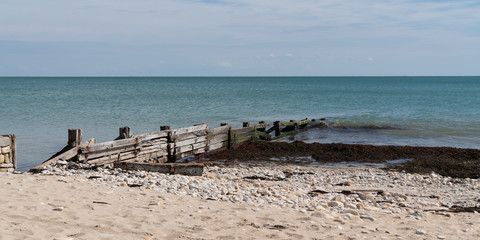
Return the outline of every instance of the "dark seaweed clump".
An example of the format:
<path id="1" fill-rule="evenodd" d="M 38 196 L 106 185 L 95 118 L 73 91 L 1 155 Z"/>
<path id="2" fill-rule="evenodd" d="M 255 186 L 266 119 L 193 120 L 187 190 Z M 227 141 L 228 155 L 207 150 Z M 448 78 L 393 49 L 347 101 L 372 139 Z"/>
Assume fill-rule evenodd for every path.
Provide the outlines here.
<path id="1" fill-rule="evenodd" d="M 314 161 L 326 163 L 339 162 L 350 162 L 381 163 L 387 160 L 404 159 L 414 159 L 403 164 L 388 167 L 389 170 L 404 171 L 412 173 L 419 173 L 424 174 L 434 172 L 441 175 L 457 178 L 480 178 L 480 150 L 474 149 L 466 149 L 446 147 L 424 147 L 402 146 L 380 146 L 336 143 L 328 144 L 296 142 L 291 143 L 277 142 L 248 141 L 231 149 L 209 153 L 206 159 L 197 159 L 196 161 L 204 162 L 208 164 L 213 164 L 221 162 L 225 164 L 229 162 L 236 163 L 255 163 L 259 164 L 267 162 L 271 162 L 271 158 L 283 158 L 287 161 L 275 162 L 275 164 L 303 164 L 295 160 L 296 157 L 300 157 L 311 156 Z"/>

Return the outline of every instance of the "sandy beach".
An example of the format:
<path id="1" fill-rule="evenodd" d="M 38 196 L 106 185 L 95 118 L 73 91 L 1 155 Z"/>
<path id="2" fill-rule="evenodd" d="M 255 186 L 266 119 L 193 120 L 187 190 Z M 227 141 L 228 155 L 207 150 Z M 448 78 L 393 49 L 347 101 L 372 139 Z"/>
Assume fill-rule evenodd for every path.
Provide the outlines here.
<path id="1" fill-rule="evenodd" d="M 472 179 L 458 179 L 446 178 L 435 174 L 423 175 L 392 172 L 371 168 L 332 168 L 285 166 L 277 167 L 229 168 L 207 167 L 202 177 L 193 177 L 141 172 L 130 172 L 106 168 L 94 170 L 70 169 L 62 163 L 41 174 L 0 174 L 1 213 L 0 217 L 1 239 L 476 239 L 480 238 L 480 215 L 475 212 L 451 212 L 453 204 L 473 205 L 480 200 L 479 181 Z"/>

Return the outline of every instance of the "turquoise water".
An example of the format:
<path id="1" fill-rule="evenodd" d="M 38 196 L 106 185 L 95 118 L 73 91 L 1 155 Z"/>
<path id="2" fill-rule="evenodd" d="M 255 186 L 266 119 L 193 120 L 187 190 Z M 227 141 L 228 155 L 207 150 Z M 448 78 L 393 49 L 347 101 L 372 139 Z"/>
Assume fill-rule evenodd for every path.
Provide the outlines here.
<path id="1" fill-rule="evenodd" d="M 447 146 L 467 148 L 480 148 L 480 77 L 170 77 L 81 77 L 77 78 L 61 77 L 16 78 L 4 77 L 0 79 L 0 97 L 1 101 L 0 134 L 17 134 L 18 169 L 25 170 L 42 162 L 65 146 L 67 139 L 67 128 L 79 128 L 83 130 L 84 140 L 94 137 L 99 141 L 108 141 L 117 137 L 119 127 L 130 126 L 133 134 L 157 131 L 161 125 L 169 125 L 173 128 L 189 126 L 204 122 L 214 127 L 225 121 L 239 128 L 244 121 L 256 122 L 310 118 L 325 118 L 330 127 L 325 129 L 317 129 L 298 135 L 296 139 L 307 141 L 356 143 L 384 145 Z"/>

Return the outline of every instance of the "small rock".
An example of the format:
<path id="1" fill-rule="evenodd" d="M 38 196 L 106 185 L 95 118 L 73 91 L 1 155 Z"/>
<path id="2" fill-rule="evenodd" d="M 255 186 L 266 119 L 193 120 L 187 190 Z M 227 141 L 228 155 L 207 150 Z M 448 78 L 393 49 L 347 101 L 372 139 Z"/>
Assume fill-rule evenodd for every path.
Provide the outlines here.
<path id="1" fill-rule="evenodd" d="M 355 215 L 359 215 L 359 213 L 355 210 L 351 209 L 347 209 L 342 212 L 342 213 Z"/>
<path id="2" fill-rule="evenodd" d="M 331 200 L 334 201 L 344 203 L 346 202 L 346 200 L 344 196 L 342 195 L 338 195 L 336 196 Z"/>
<path id="3" fill-rule="evenodd" d="M 68 163 L 68 162 L 64 160 L 60 160 L 55 163 L 58 165 L 67 165 Z"/>
<path id="4" fill-rule="evenodd" d="M 417 231 L 416 229 L 416 234 L 424 235 L 427 233 L 425 232 L 427 231 L 423 230 L 418 229 Z"/>
<path id="5" fill-rule="evenodd" d="M 373 217 L 368 215 L 364 215 L 360 216 L 360 218 L 372 221 L 376 221 L 377 220 Z"/>
<path id="6" fill-rule="evenodd" d="M 336 201 L 330 201 L 332 202 L 328 202 L 327 205 L 330 207 L 343 207 L 343 203 Z"/>
<path id="7" fill-rule="evenodd" d="M 437 239 L 446 239 L 446 237 L 441 235 L 437 236 Z"/>
<path id="8" fill-rule="evenodd" d="M 64 207 L 55 207 L 54 209 L 53 207 L 53 211 L 63 211 Z"/>
<path id="9" fill-rule="evenodd" d="M 330 215 L 326 213 L 322 212 L 316 212 L 314 213 L 310 216 L 315 217 L 316 217 L 328 219 L 332 219 L 334 218 Z"/>

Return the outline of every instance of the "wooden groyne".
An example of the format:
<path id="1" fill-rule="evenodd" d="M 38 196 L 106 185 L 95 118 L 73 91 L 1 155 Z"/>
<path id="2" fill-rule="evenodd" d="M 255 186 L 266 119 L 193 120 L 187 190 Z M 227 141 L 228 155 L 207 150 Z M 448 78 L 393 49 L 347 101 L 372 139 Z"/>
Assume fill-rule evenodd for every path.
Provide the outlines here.
<path id="1" fill-rule="evenodd" d="M 182 158 L 201 155 L 210 152 L 230 148 L 234 148 L 246 140 L 274 141 L 293 134 L 299 129 L 316 126 L 323 123 L 315 120 L 305 119 L 297 122 L 293 120 L 287 122 L 275 121 L 272 127 L 264 121 L 252 125 L 248 122 L 244 122 L 242 128 L 232 129 L 231 125 L 223 123 L 218 127 L 210 129 L 206 123 L 172 130 L 169 126 L 161 126 L 159 131 L 132 136 L 130 127 L 123 127 L 119 129 L 119 136 L 112 141 L 97 143 L 94 138 L 82 143 L 82 129 L 69 129 L 67 146 L 42 164 L 29 171 L 36 172 L 44 170 L 48 165 L 53 164 L 60 160 L 86 163 L 99 166 L 113 164 L 118 167 L 132 169 L 134 164 L 140 164 L 137 169 L 167 169 L 170 173 L 191 172 L 198 174 L 198 166 L 188 165 L 195 171 L 175 170 L 171 169 L 185 169 L 175 162 Z M 145 167 L 144 163 L 165 167 Z"/>

